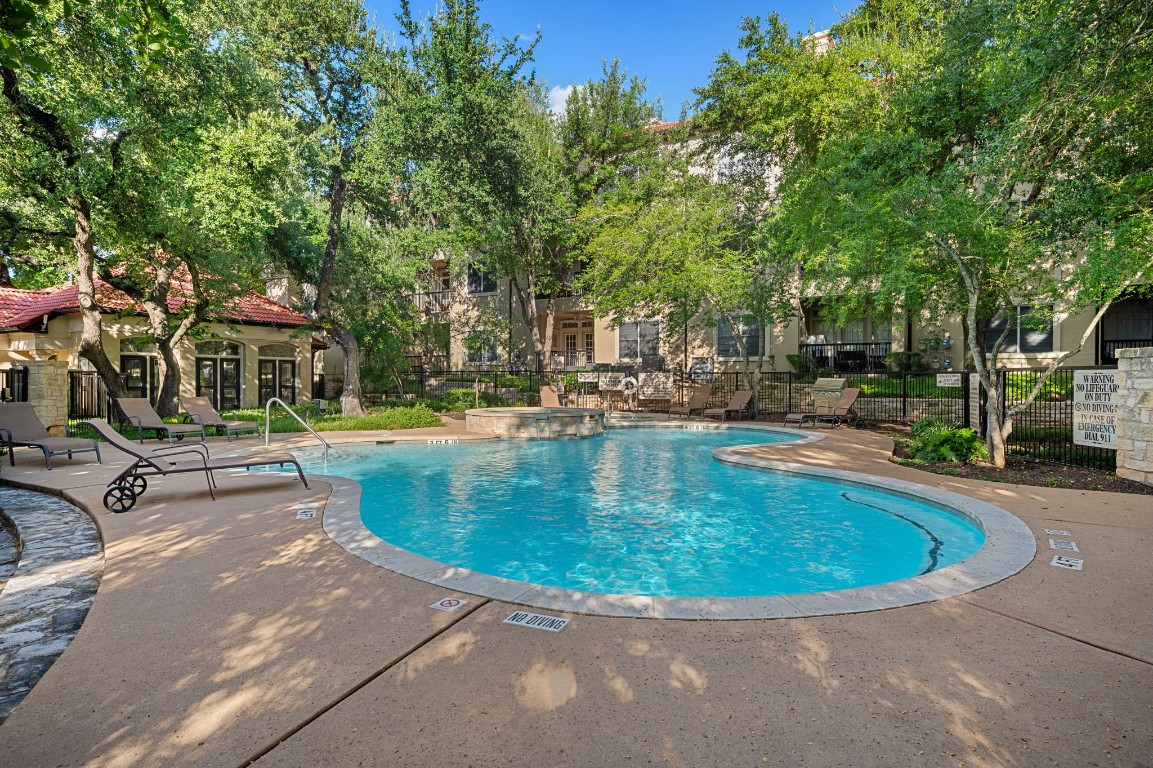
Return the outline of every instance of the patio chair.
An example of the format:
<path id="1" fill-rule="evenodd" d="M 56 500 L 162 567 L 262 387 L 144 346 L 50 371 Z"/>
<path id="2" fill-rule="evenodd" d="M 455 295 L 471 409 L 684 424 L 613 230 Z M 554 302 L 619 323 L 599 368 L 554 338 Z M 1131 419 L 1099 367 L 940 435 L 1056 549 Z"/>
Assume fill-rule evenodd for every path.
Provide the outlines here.
<path id="1" fill-rule="evenodd" d="M 668 411 L 668 417 L 679 416 L 690 418 L 694 412 L 703 412 L 707 406 L 711 395 L 711 386 L 707 386 L 699 388 L 691 395 L 687 404 L 683 406 L 671 406 Z"/>
<path id="2" fill-rule="evenodd" d="M 293 465 L 306 489 L 310 487 L 298 461 L 292 453 L 272 453 L 220 458 L 212 458 L 207 443 L 163 446 L 155 449 L 143 449 L 117 432 L 104 419 L 92 419 L 86 422 L 106 441 L 134 460 L 110 482 L 103 499 L 105 508 L 114 513 L 128 512 L 148 488 L 147 478 L 202 471 L 205 475 L 211 498 L 215 500 L 214 490 L 216 486 L 213 471 L 229 469 L 249 469 L 256 466 L 276 465 L 283 467 L 288 464 Z M 190 454 L 196 458 L 172 462 L 171 457 Z"/>
<path id="3" fill-rule="evenodd" d="M 855 422 L 859 427 L 861 420 L 854 408 L 861 391 L 859 388 L 845 388 L 841 393 L 840 397 L 830 413 L 817 415 L 814 422 L 816 424 L 827 420 L 833 427 L 842 422 L 846 423 Z"/>
<path id="4" fill-rule="evenodd" d="M 702 412 L 702 416 L 706 418 L 719 417 L 722 422 L 726 420 L 729 413 L 743 414 L 749 406 L 752 398 L 752 391 L 744 390 L 738 390 L 725 407 L 706 409 Z"/>
<path id="5" fill-rule="evenodd" d="M 175 424 L 165 423 L 153 408 L 149 401 L 144 398 L 116 398 L 116 403 L 128 422 L 136 427 L 140 443 L 143 443 L 145 430 L 152 430 L 160 440 L 162 432 L 166 435 L 171 446 L 174 436 L 178 439 L 191 435 L 198 435 L 202 442 L 206 439 L 204 425 L 192 424 Z"/>
<path id="6" fill-rule="evenodd" d="M 55 455 L 66 454 L 71 461 L 74 453 L 95 452 L 99 464 L 101 460 L 98 442 L 92 439 L 52 436 L 37 415 L 29 402 L 0 403 L 0 431 L 4 436 L 9 453 L 11 465 L 15 467 L 14 447 L 28 447 L 41 449 L 47 470 L 52 470 L 51 457 Z"/>
<path id="7" fill-rule="evenodd" d="M 206 428 L 211 427 L 224 430 L 228 440 L 231 441 L 234 433 L 245 432 L 256 432 L 258 437 L 262 431 L 258 422 L 250 421 L 225 420 L 213 406 L 210 400 L 205 397 L 181 398 L 181 404 L 193 423 L 198 424 Z"/>

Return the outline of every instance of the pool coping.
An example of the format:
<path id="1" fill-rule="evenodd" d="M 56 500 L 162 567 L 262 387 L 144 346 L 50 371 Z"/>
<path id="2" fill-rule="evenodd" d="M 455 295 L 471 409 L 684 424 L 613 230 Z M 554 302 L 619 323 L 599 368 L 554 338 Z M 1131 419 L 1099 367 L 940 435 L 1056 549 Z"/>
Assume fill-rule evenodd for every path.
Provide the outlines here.
<path id="1" fill-rule="evenodd" d="M 323 476 L 333 489 L 321 521 L 326 535 L 351 554 L 386 569 L 451 590 L 548 610 L 613 617 L 695 620 L 738 620 L 815 617 L 899 608 L 954 597 L 994 584 L 1016 574 L 1031 562 L 1036 552 L 1036 540 L 1026 524 L 1000 507 L 952 492 L 900 480 L 861 473 L 764 459 L 740 453 L 748 445 L 714 449 L 713 456 L 717 461 L 758 471 L 797 474 L 863 487 L 877 488 L 938 506 L 971 522 L 983 531 L 987 540 L 979 551 L 967 559 L 934 572 L 891 583 L 837 591 L 773 596 L 722 598 L 689 598 L 638 596 L 584 592 L 501 578 L 442 563 L 400 548 L 378 537 L 366 528 L 360 518 L 361 485 L 355 481 L 337 476 Z M 824 438 L 820 435 L 793 429 L 743 424 L 651 424 L 612 425 L 611 429 L 662 428 L 727 429 L 802 433 L 806 438 L 774 446 L 801 446 Z"/>

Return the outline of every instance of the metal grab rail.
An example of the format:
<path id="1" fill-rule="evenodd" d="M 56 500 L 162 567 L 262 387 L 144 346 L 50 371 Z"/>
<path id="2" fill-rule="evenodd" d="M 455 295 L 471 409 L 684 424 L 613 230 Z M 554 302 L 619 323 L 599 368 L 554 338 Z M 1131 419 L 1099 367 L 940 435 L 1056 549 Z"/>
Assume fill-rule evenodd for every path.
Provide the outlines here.
<path id="1" fill-rule="evenodd" d="M 265 442 L 265 446 L 269 447 L 269 440 L 270 412 L 273 403 L 277 403 L 281 406 L 323 445 L 324 453 L 324 461 L 327 462 L 329 446 L 329 443 L 315 430 L 310 426 L 283 401 L 279 398 L 274 397 L 269 399 L 266 403 Z"/>

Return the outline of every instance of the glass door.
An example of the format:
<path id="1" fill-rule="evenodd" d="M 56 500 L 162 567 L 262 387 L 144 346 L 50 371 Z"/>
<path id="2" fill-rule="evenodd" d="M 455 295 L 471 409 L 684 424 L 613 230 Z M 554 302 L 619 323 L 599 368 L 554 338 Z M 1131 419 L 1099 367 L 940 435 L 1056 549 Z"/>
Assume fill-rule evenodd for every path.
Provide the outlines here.
<path id="1" fill-rule="evenodd" d="M 259 399 L 262 404 L 274 397 L 278 397 L 285 402 L 291 404 L 296 404 L 296 361 L 263 359 L 258 361 L 258 379 Z"/>
<path id="2" fill-rule="evenodd" d="M 214 408 L 221 410 L 218 386 L 219 371 L 218 360 L 213 358 L 196 358 L 196 395 L 209 398 Z"/>
<path id="3" fill-rule="evenodd" d="M 120 361 L 121 373 L 130 397 L 146 398 L 155 403 L 159 385 L 157 360 L 154 356 L 136 355 L 121 355 Z"/>

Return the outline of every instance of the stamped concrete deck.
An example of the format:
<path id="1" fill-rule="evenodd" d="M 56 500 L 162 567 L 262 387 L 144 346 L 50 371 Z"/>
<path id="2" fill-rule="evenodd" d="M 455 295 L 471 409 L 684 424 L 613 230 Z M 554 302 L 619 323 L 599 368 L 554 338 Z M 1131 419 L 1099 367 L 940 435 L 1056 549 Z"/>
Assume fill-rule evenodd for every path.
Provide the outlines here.
<path id="1" fill-rule="evenodd" d="M 216 503 L 191 475 L 159 481 L 131 513 L 110 516 L 99 503 L 116 457 L 103 466 L 76 463 L 45 473 L 25 451 L 3 478 L 53 487 L 94 512 L 106 545 L 103 581 L 77 638 L 0 729 L 0 766 L 494 766 L 499 765 L 610 766 L 651 764 L 673 766 L 1023 766 L 1153 765 L 1153 564 L 1153 505 L 1144 497 L 978 483 L 933 476 L 888 463 L 889 441 L 875 434 L 839 428 L 818 444 L 757 448 L 757 456 L 878 474 L 933 485 L 998 504 L 1021 517 L 1038 536 L 1038 557 L 1022 573 L 983 590 L 931 604 L 847 616 L 724 622 L 661 621 L 576 615 L 559 634 L 502 624 L 515 605 L 456 593 L 468 603 L 452 614 L 426 607 L 451 593 L 351 557 L 322 533 L 320 519 L 296 520 L 294 504 L 325 501 L 329 487 L 317 481 L 310 493 L 288 478 L 255 473 L 221 477 Z M 1086 564 L 1080 573 L 1052 567 L 1046 527 L 1069 530 Z"/>

